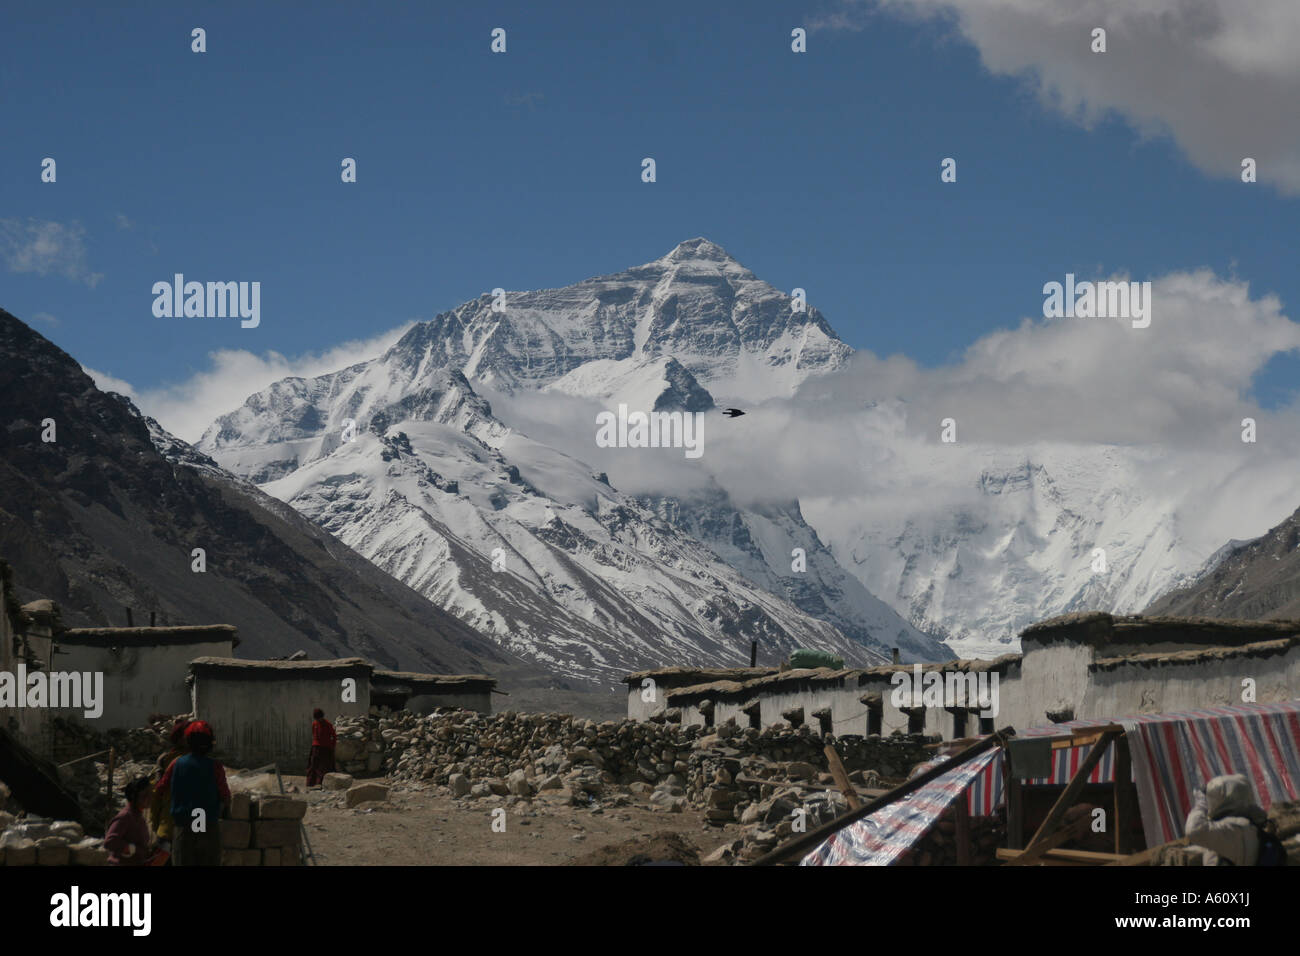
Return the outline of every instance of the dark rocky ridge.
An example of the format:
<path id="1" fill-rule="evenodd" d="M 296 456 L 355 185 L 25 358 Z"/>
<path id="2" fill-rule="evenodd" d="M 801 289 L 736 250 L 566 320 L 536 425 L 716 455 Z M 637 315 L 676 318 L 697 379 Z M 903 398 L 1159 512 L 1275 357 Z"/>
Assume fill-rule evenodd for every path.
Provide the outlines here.
<path id="1" fill-rule="evenodd" d="M 1263 536 L 1230 549 L 1213 568 L 1187 587 L 1166 593 L 1143 612 L 1149 615 L 1193 615 L 1217 618 L 1260 619 L 1300 619 L 1300 542 L 1300 509 Z"/>
<path id="2" fill-rule="evenodd" d="M 9 372 L 0 383 L 4 423 L 0 431 L 0 553 L 15 567 L 14 582 L 24 602 L 43 596 L 59 602 L 67 626 L 125 625 L 125 607 L 134 608 L 136 624 L 147 623 L 150 610 L 170 624 L 229 623 L 239 628 L 242 657 L 282 656 L 302 648 L 313 658 L 358 655 L 391 668 L 458 673 L 486 672 L 535 686 L 550 682 L 541 672 L 504 653 L 494 643 L 383 572 L 282 503 L 228 473 L 183 442 L 162 433 L 161 454 L 151 439 L 151 423 L 121 396 L 100 391 L 75 360 L 5 310 L 0 310 L 0 356 Z M 207 573 L 191 571 L 191 549 L 206 549 Z M 41 442 L 42 420 L 56 422 L 57 442 Z"/>

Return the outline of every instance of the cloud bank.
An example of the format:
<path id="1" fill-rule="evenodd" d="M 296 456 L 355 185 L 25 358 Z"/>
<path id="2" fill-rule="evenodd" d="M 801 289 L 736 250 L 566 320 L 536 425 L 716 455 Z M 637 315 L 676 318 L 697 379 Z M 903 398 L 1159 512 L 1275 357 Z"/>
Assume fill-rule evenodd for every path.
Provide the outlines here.
<path id="1" fill-rule="evenodd" d="M 1271 183 L 1286 195 L 1300 195 L 1300 137 L 1296 136 L 1295 107 L 1300 97 L 1300 5 L 1291 0 L 1046 0 L 845 0 L 810 20 L 811 29 L 860 31 L 869 28 L 874 16 L 889 15 L 936 23 L 974 45 L 992 74 L 1021 78 L 1046 106 L 1089 128 L 1111 113 L 1123 116 L 1143 137 L 1170 136 L 1198 169 L 1209 176 L 1239 178 L 1243 157 L 1257 160 L 1259 183 Z M 1091 32 L 1099 26 L 1107 31 L 1107 52 L 1091 52 Z"/>
<path id="2" fill-rule="evenodd" d="M 238 407 L 251 395 L 286 377 L 312 377 L 343 368 L 376 356 L 396 342 L 415 323 L 407 323 L 369 338 L 349 341 L 325 350 L 288 357 L 274 350 L 258 354 L 244 349 L 223 349 L 208 353 L 209 367 L 180 382 L 167 384 L 155 389 L 138 390 L 107 372 L 85 369 L 102 389 L 121 392 L 131 398 L 147 414 L 155 418 L 171 433 L 188 442 L 194 443 L 216 418 Z"/>

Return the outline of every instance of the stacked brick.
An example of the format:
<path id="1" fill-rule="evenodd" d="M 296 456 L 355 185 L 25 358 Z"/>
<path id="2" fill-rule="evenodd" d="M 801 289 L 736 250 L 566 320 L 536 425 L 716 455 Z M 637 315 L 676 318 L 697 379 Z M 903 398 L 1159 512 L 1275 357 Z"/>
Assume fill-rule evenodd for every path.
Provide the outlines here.
<path id="1" fill-rule="evenodd" d="M 221 821 L 222 866 L 302 866 L 301 824 L 307 810 L 307 802 L 283 795 L 233 793 L 229 818 Z"/>

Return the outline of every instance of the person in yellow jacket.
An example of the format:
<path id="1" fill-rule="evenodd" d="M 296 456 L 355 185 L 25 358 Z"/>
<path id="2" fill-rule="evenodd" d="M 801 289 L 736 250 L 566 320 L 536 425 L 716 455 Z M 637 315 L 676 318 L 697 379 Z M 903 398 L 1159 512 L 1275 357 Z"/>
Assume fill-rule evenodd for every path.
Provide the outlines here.
<path id="1" fill-rule="evenodd" d="M 170 855 L 172 842 L 175 835 L 175 827 L 171 812 L 170 786 L 166 791 L 156 794 L 150 806 L 150 825 L 157 839 L 159 848 Z M 185 731 L 190 722 L 188 718 L 180 718 L 175 723 L 169 737 L 170 749 L 160 755 L 157 761 L 157 772 L 153 779 L 156 784 L 174 760 L 188 752 L 185 742 Z"/>

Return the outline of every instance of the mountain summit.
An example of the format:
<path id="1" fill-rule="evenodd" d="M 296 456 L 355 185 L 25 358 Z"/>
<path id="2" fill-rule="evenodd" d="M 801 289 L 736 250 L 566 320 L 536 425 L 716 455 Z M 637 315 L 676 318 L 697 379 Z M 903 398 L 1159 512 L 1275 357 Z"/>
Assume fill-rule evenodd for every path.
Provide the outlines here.
<path id="1" fill-rule="evenodd" d="M 762 282 L 714 243 L 698 237 L 647 264 L 559 289 L 482 296 L 412 328 L 381 356 L 314 379 L 281 379 L 211 425 L 196 447 L 295 508 L 404 582 L 517 654 L 579 679 L 606 684 L 628 669 L 665 664 L 742 664 L 748 660 L 750 640 L 759 640 L 765 661 L 801 646 L 821 647 L 859 664 L 881 662 L 898 646 L 911 658 L 945 656 L 936 642 L 903 621 L 835 563 L 792 501 L 767 515 L 740 511 L 715 487 L 706 506 L 626 494 L 581 459 L 522 434 L 495 413 L 482 393 L 568 393 L 600 407 L 707 416 L 722 427 L 715 395 L 738 396 L 746 404 L 793 393 L 802 381 L 835 368 L 851 353 L 816 312 Z M 596 450 L 594 421 L 584 415 L 567 426 L 575 447 Z M 794 550 L 807 554 L 816 571 L 796 580 L 789 571 Z"/>
<path id="2" fill-rule="evenodd" d="M 806 378 L 838 368 L 851 353 L 814 307 L 798 310 L 790 296 L 761 281 L 713 242 L 699 238 L 685 241 L 660 259 L 615 274 L 591 278 L 564 288 L 482 295 L 409 330 L 383 358 L 400 376 L 403 388 L 434 368 L 460 369 L 472 385 L 486 384 L 506 392 L 549 386 L 589 362 L 604 361 L 611 376 L 626 377 L 638 366 L 657 359 L 673 358 L 717 399 L 753 403 L 771 397 L 788 397 Z"/>

